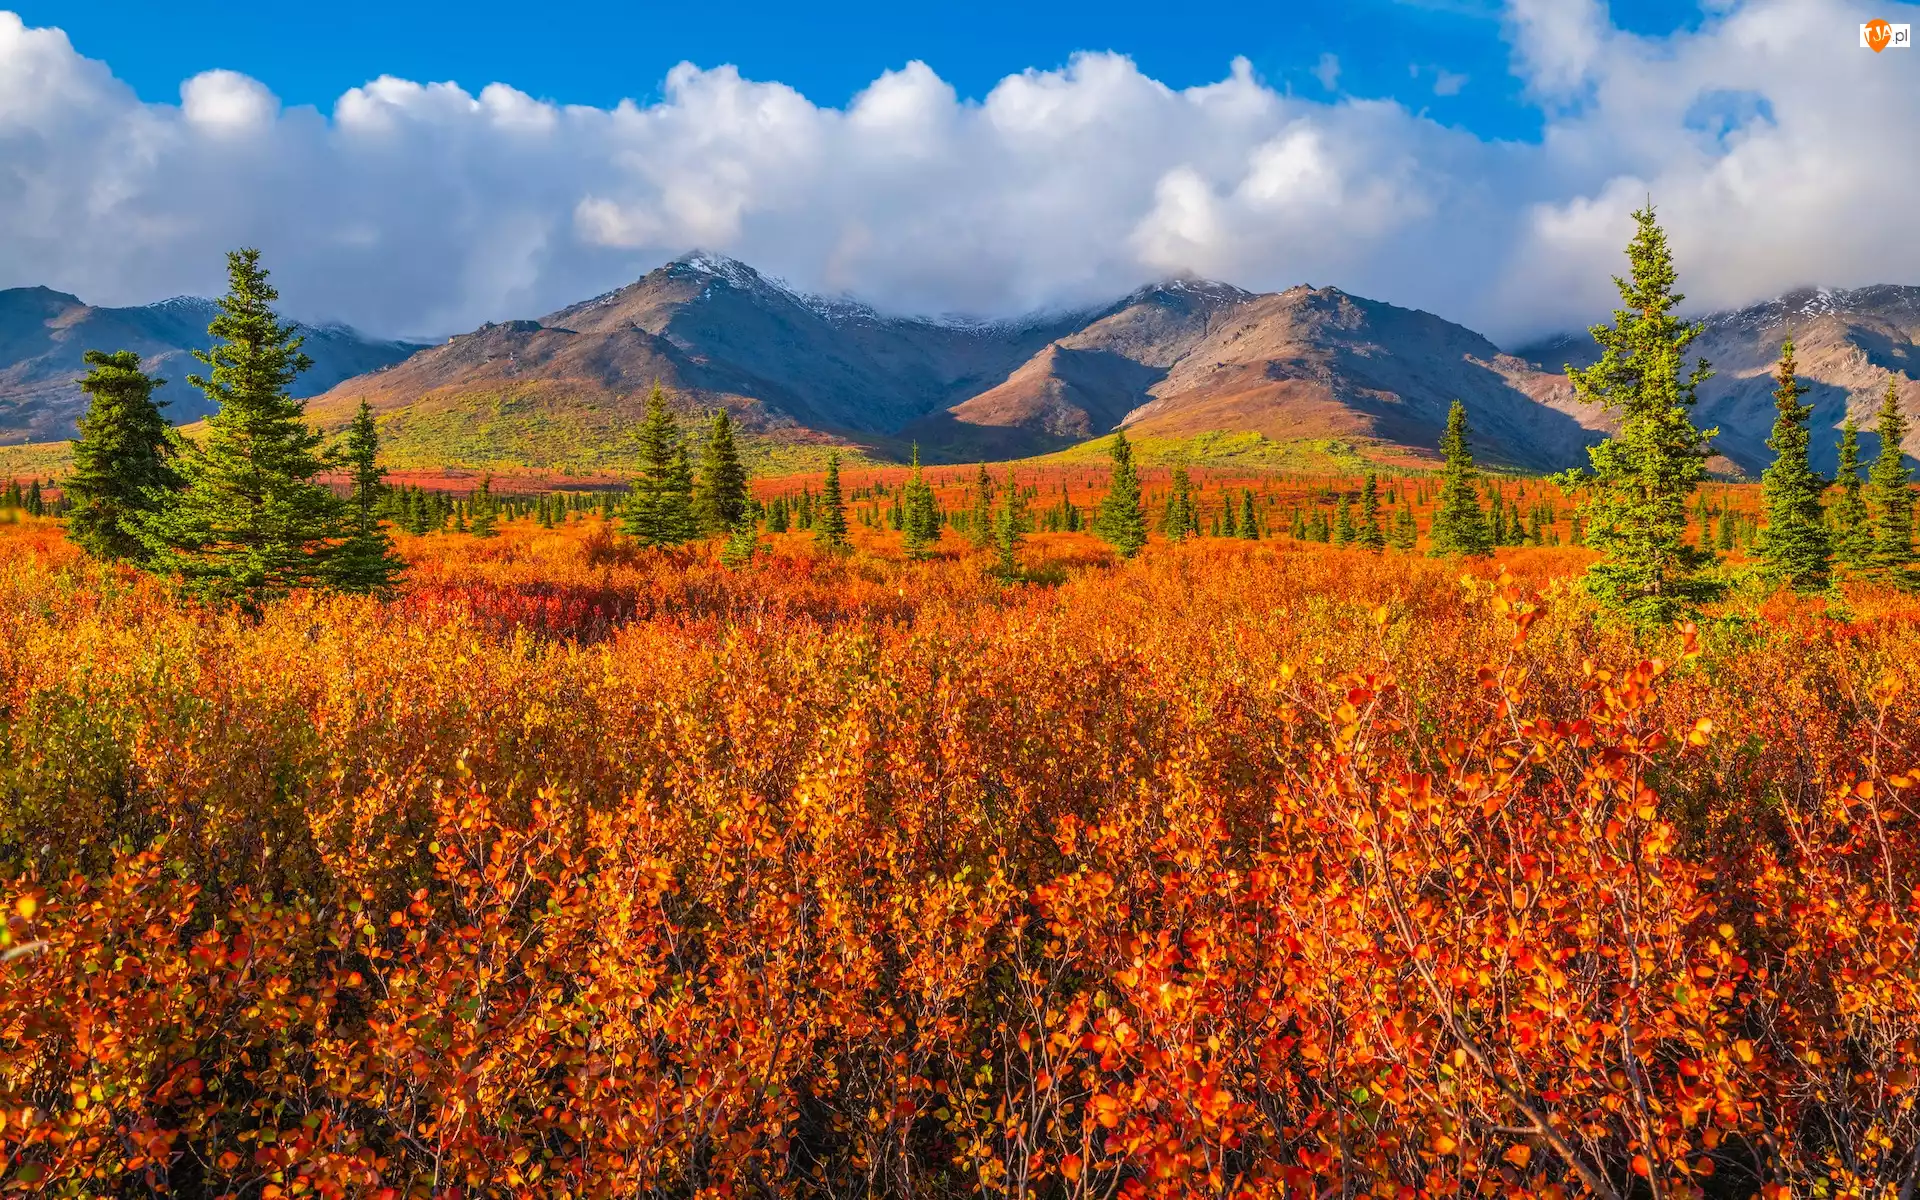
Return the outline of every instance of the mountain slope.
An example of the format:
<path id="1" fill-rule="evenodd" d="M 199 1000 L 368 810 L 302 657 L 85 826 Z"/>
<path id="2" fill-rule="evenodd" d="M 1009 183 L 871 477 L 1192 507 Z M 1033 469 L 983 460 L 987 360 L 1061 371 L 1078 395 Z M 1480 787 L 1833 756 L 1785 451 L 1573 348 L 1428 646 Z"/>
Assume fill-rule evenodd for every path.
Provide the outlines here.
<path id="1" fill-rule="evenodd" d="M 1800 379 L 1811 387 L 1804 400 L 1814 406 L 1812 455 L 1817 468 L 1830 472 L 1836 464 L 1840 426 L 1849 412 L 1869 431 L 1890 377 L 1900 379 L 1902 406 L 1910 418 L 1920 417 L 1920 287 L 1880 285 L 1852 290 L 1802 289 L 1773 300 L 1703 318 L 1704 331 L 1689 352 L 1710 362 L 1715 374 L 1700 387 L 1696 421 L 1703 427 L 1719 427 L 1715 448 L 1747 475 L 1758 475 L 1773 458 L 1766 444 L 1775 415 L 1772 393 L 1782 342 L 1792 335 Z M 1598 348 L 1589 335 L 1582 333 L 1551 339 L 1515 352 L 1537 368 L 1559 370 L 1564 363 L 1586 367 L 1597 359 Z M 1920 455 L 1920 420 L 1903 447 L 1909 456 Z M 1870 456 L 1878 449 L 1871 433 L 1862 433 L 1863 453 Z"/>
<path id="2" fill-rule="evenodd" d="M 0 444 L 52 440 L 72 436 L 75 419 L 85 411 L 86 399 L 75 381 L 84 371 L 84 351 L 130 349 L 140 354 L 146 369 L 167 379 L 157 396 L 170 404 L 166 415 L 180 423 L 208 415 L 204 396 L 186 383 L 186 376 L 200 369 L 190 352 L 211 345 L 206 328 L 217 310 L 213 301 L 186 297 L 130 308 L 95 308 L 68 294 L 41 287 L 0 290 Z M 295 394 L 313 396 L 343 381 L 398 361 L 418 348 L 411 344 L 370 339 L 341 324 L 301 328 L 315 367 L 300 378 Z"/>

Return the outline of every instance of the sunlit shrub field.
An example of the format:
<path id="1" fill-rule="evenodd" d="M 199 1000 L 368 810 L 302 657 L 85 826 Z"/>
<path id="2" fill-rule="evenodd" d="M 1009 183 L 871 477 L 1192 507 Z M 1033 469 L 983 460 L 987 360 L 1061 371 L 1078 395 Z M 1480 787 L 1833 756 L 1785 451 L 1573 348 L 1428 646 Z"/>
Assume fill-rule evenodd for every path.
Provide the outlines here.
<path id="1" fill-rule="evenodd" d="M 585 514 L 548 529 L 512 520 L 497 539 L 399 536 L 410 577 L 390 600 L 295 594 L 254 616 L 184 605 L 152 579 L 80 559 L 49 520 L 0 526 L 0 1189 L 43 1195 L 336 1196 L 1853 1196 L 1911 1200 L 1920 1171 L 1920 687 L 1920 606 L 1863 586 L 1840 602 L 1741 591 L 1697 623 L 1642 641 L 1600 627 L 1569 584 L 1588 559 L 1574 546 L 1515 547 L 1473 566 L 1275 538 L 1155 543 L 1125 564 L 1084 533 L 1039 533 L 1021 549 L 1026 582 L 1002 583 L 950 532 L 933 561 L 906 562 L 886 529 L 857 526 L 850 556 L 783 533 L 743 570 L 722 567 L 717 544 L 639 552 Z"/>

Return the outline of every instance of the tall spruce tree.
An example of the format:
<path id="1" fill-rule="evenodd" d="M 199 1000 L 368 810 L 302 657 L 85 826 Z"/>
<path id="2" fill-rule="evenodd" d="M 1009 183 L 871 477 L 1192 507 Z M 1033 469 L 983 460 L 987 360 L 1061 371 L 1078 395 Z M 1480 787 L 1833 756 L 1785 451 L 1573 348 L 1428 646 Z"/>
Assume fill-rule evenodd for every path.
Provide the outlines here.
<path id="1" fill-rule="evenodd" d="M 720 408 L 713 415 L 702 451 L 698 478 L 693 497 L 693 509 L 700 527 L 709 534 L 728 533 L 736 528 L 748 512 L 748 473 L 740 459 L 734 436 L 734 425 L 726 409 Z"/>
<path id="2" fill-rule="evenodd" d="M 1480 558 L 1490 553 L 1493 543 L 1491 531 L 1479 503 L 1476 483 L 1477 473 L 1470 450 L 1465 406 L 1458 400 L 1454 400 L 1440 447 L 1444 457 L 1442 487 L 1430 530 L 1432 553 L 1436 556 L 1460 555 Z"/>
<path id="3" fill-rule="evenodd" d="M 1135 467 L 1130 445 L 1123 431 L 1116 431 L 1110 452 L 1112 460 L 1108 490 L 1099 507 L 1094 524 L 1094 533 L 1111 546 L 1124 558 L 1133 558 L 1145 545 L 1147 540 L 1146 517 L 1142 506 L 1140 481 Z"/>
<path id="4" fill-rule="evenodd" d="M 692 474 L 685 447 L 661 386 L 656 382 L 650 391 L 639 434 L 641 464 L 639 474 L 630 486 L 622 530 L 645 546 L 676 546 L 691 540 L 699 534 L 692 507 Z"/>
<path id="5" fill-rule="evenodd" d="M 378 433 L 370 404 L 363 399 L 345 438 L 341 456 L 351 481 L 349 533 L 328 562 L 327 580 L 335 587 L 348 591 L 375 593 L 388 590 L 406 567 L 395 551 L 378 514 L 383 500 L 385 470 L 378 465 Z"/>
<path id="6" fill-rule="evenodd" d="M 918 447 L 916 442 L 912 447 L 911 472 L 905 486 L 902 501 L 902 524 L 905 548 L 909 556 L 915 558 L 924 558 L 940 535 L 940 522 L 932 489 L 924 479 Z"/>
<path id="7" fill-rule="evenodd" d="M 1856 570 L 1866 567 L 1872 559 L 1874 539 L 1859 472 L 1858 428 L 1850 413 L 1843 422 L 1838 451 L 1836 478 L 1839 492 L 1829 512 L 1832 529 L 1832 544 L 1836 558 L 1845 565 Z"/>
<path id="8" fill-rule="evenodd" d="M 1872 517 L 1872 560 L 1874 567 L 1903 577 L 1913 561 L 1913 501 L 1910 472 L 1905 462 L 1903 444 L 1909 425 L 1899 405 L 1898 378 L 1890 378 L 1877 417 L 1878 452 L 1868 474 L 1867 501 Z"/>
<path id="9" fill-rule="evenodd" d="M 154 514 L 182 482 L 170 463 L 177 446 L 152 392 L 164 382 L 142 372 L 139 356 L 130 350 L 107 353 L 89 349 L 83 358 L 91 370 L 78 382 L 90 399 L 89 410 L 78 420 L 79 436 L 73 443 L 73 469 L 64 486 L 74 503 L 68 517 L 68 536 L 86 552 L 101 559 L 148 563 L 152 550 L 135 534 L 139 521 Z"/>
<path id="10" fill-rule="evenodd" d="M 312 365 L 293 324 L 280 322 L 272 306 L 278 297 L 255 249 L 244 249 L 228 254 L 229 289 L 208 329 L 214 346 L 194 355 L 210 369 L 208 377 L 188 378 L 218 406 L 198 443 L 190 443 L 175 462 L 184 486 L 163 509 L 138 521 L 137 534 L 152 550 L 156 568 L 179 575 L 188 586 L 211 596 L 255 601 L 290 589 L 328 582 L 334 545 L 349 532 L 345 503 L 317 478 L 331 465 L 321 451 L 321 435 L 305 424 L 305 404 L 289 395 L 294 378 Z"/>
<path id="11" fill-rule="evenodd" d="M 837 453 L 829 453 L 821 497 L 815 508 L 813 531 L 816 541 L 830 550 L 838 551 L 847 549 L 850 545 L 839 471 L 839 457 Z"/>
<path id="12" fill-rule="evenodd" d="M 1687 499 L 1704 477 L 1708 442 L 1718 431 L 1697 429 L 1691 418 L 1697 386 L 1712 374 L 1704 358 L 1686 370 L 1683 357 L 1703 328 L 1672 315 L 1685 296 L 1674 291 L 1676 276 L 1666 238 L 1651 205 L 1633 214 L 1638 228 L 1627 249 L 1632 279 L 1614 278 L 1624 306 L 1614 312 L 1614 326 L 1596 325 L 1589 331 L 1603 350 L 1599 361 L 1586 369 L 1565 368 L 1580 398 L 1620 413 L 1620 432 L 1589 450 L 1591 469 L 1585 543 L 1602 554 L 1588 572 L 1587 591 L 1605 606 L 1642 628 L 1668 623 L 1718 591 L 1697 573 L 1713 561 L 1712 551 L 1687 542 Z"/>
<path id="13" fill-rule="evenodd" d="M 1383 553 L 1387 544 L 1386 534 L 1380 519 L 1380 501 L 1375 473 L 1368 473 L 1363 483 L 1357 539 L 1360 545 L 1375 553 Z"/>
<path id="14" fill-rule="evenodd" d="M 1262 536 L 1253 494 L 1248 488 L 1242 494 L 1240 519 L 1238 525 L 1239 536 L 1246 540 L 1259 540 Z"/>
<path id="15" fill-rule="evenodd" d="M 1797 379 L 1793 342 L 1790 337 L 1783 345 L 1775 393 L 1777 415 L 1768 444 L 1775 453 L 1774 461 L 1763 474 L 1763 496 L 1768 518 L 1759 549 L 1771 572 L 1798 591 L 1818 591 L 1829 585 L 1831 573 L 1831 547 L 1820 500 L 1828 481 L 1813 471 L 1809 462 L 1811 406 L 1799 399 L 1809 389 Z"/>
<path id="16" fill-rule="evenodd" d="M 1178 541 L 1199 532 L 1198 517 L 1194 502 L 1190 475 L 1184 466 L 1176 466 L 1171 473 L 1170 487 L 1162 519 L 1162 533 L 1169 541 Z"/>

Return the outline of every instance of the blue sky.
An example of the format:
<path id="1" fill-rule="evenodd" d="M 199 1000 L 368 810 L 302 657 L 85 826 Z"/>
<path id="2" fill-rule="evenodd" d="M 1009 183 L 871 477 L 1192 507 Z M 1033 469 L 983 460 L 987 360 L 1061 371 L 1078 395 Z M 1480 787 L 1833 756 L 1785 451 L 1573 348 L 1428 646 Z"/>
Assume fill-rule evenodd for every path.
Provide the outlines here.
<path id="1" fill-rule="evenodd" d="M 1387 99 L 1487 137 L 1537 139 L 1542 118 L 1511 71 L 1496 0 L 1322 0 L 1210 6 L 1185 19 L 1181 6 L 1164 3 L 1001 0 L 929 3 L 869 0 L 823 4 L 764 0 L 672 4 L 587 0 L 545 5 L 512 0 L 384 4 L 347 0 L 312 6 L 242 5 L 211 0 L 15 0 L 29 24 L 59 25 L 82 55 L 104 60 L 148 102 L 174 102 L 182 79 L 211 68 L 237 69 L 263 82 L 286 103 L 329 107 L 342 92 L 386 73 L 418 81 L 455 81 L 472 91 L 499 80 L 542 99 L 606 107 L 624 98 L 656 100 L 669 68 L 684 60 L 706 68 L 733 63 L 748 79 L 784 81 L 820 105 L 840 107 L 882 72 L 922 59 L 966 98 L 979 99 L 1007 74 L 1062 66 L 1075 51 L 1114 51 L 1131 57 L 1145 74 L 1175 88 L 1217 81 L 1235 56 L 1244 56 L 1273 87 L 1325 97 L 1323 55 L 1333 55 L 1339 66 L 1334 92 Z M 1616 28 L 1658 37 L 1699 23 L 1699 6 L 1670 0 L 1616 0 L 1608 7 Z"/>
<path id="2" fill-rule="evenodd" d="M 0 287 L 43 283 L 107 305 L 219 290 L 223 249 L 260 246 L 293 314 L 401 336 L 440 336 L 491 320 L 538 316 L 623 284 L 693 247 L 733 255 L 803 289 L 859 298 L 887 311 L 997 316 L 1106 301 L 1150 280 L 1193 274 L 1264 291 L 1309 282 L 1443 315 L 1510 345 L 1604 317 L 1635 207 L 1655 197 L 1695 311 L 1744 304 L 1804 285 L 1920 284 L 1920 242 L 1903 199 L 1920 193 L 1920 157 L 1904 151 L 1920 121 L 1920 50 L 1876 55 L 1858 46 L 1859 21 L 1920 22 L 1920 5 L 1894 0 L 1341 0 L 1242 7 L 976 0 L 965 3 L 545 3 L 236 5 L 205 0 L 0 0 Z"/>

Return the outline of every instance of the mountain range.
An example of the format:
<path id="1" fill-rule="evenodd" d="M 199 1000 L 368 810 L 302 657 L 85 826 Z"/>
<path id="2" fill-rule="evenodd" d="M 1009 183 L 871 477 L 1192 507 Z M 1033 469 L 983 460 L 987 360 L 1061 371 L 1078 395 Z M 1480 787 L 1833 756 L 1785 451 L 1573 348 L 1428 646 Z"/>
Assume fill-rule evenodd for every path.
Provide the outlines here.
<path id="1" fill-rule="evenodd" d="M 41 286 L 0 290 L 0 445 L 69 437 L 88 402 L 75 381 L 85 372 L 84 351 L 133 349 L 142 356 L 145 368 L 167 380 L 157 394 L 169 418 L 182 424 L 209 415 L 206 396 L 186 382 L 187 375 L 203 370 L 190 353 L 212 344 L 206 328 L 218 311 L 213 300 L 181 296 L 145 306 L 117 308 L 89 306 L 74 296 Z M 404 359 L 421 347 L 417 344 L 373 339 L 341 324 L 300 327 L 314 367 L 298 378 L 295 395 L 316 396 L 344 380 Z"/>
<path id="2" fill-rule="evenodd" d="M 882 459 L 903 459 L 915 443 L 930 461 L 1001 459 L 1065 450 L 1123 426 L 1152 453 L 1226 456 L 1279 465 L 1369 460 L 1410 465 L 1431 460 L 1452 399 L 1467 402 L 1479 455 L 1502 466 L 1541 471 L 1576 464 L 1609 427 L 1604 414 L 1576 400 L 1562 368 L 1592 362 L 1594 342 L 1583 333 L 1504 351 L 1480 334 L 1438 317 L 1320 286 L 1260 294 L 1203 279 L 1167 279 L 1097 308 L 994 322 L 903 317 L 795 290 L 733 259 L 696 252 L 663 265 L 626 287 L 534 319 L 493 323 L 426 348 L 368 338 L 338 325 L 309 330 L 311 417 L 325 428 L 340 428 L 363 398 L 376 409 L 389 460 L 399 467 L 520 467 L 581 473 L 626 470 L 634 460 L 633 428 L 656 381 L 689 417 L 725 405 L 763 467 L 810 460 L 836 445 Z M 1920 411 L 1920 288 L 1884 286 L 1847 291 L 1807 290 L 1737 311 L 1708 314 L 1697 348 L 1719 371 L 1701 390 L 1700 422 L 1719 426 L 1717 470 L 1755 475 L 1769 459 L 1771 369 L 1790 330 L 1816 407 L 1816 457 L 1829 464 L 1845 411 L 1867 423 L 1891 372 L 1901 377 L 1908 411 Z M 46 288 L 0 292 L 0 436 L 63 437 L 80 407 L 72 384 L 81 345 L 138 349 L 159 370 L 204 340 L 208 301 L 172 301 L 137 309 L 94 309 Z M 197 394 L 172 383 L 176 421 L 201 415 Z"/>

